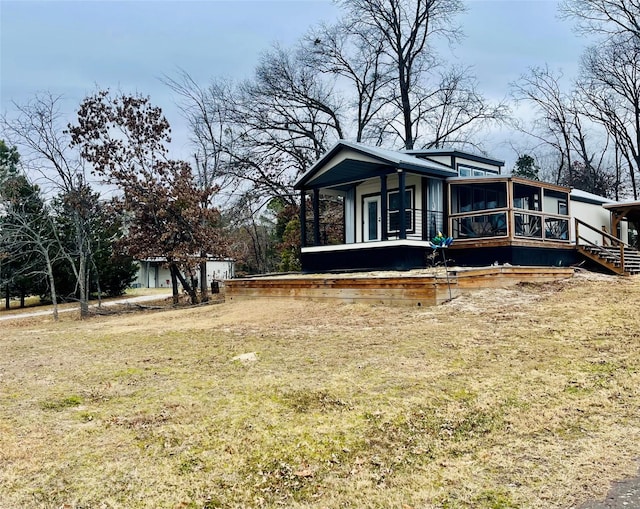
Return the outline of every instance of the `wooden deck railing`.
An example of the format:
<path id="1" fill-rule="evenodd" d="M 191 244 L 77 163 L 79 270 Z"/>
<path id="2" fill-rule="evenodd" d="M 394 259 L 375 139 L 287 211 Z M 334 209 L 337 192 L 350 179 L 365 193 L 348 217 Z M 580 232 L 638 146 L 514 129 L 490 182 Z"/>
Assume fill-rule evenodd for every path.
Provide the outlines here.
<path id="1" fill-rule="evenodd" d="M 625 269 L 625 251 L 629 246 L 616 237 L 604 231 L 598 229 L 575 217 L 575 231 L 576 245 L 580 250 L 580 246 L 588 245 L 592 251 L 600 253 L 603 258 L 614 257 L 614 265 L 619 265 L 619 268 L 609 267 L 617 272 L 624 273 Z M 593 242 L 580 234 L 580 228 L 596 233 L 601 239 L 601 243 Z M 612 247 L 617 247 L 619 250 L 611 249 L 607 249 L 607 244 Z"/>

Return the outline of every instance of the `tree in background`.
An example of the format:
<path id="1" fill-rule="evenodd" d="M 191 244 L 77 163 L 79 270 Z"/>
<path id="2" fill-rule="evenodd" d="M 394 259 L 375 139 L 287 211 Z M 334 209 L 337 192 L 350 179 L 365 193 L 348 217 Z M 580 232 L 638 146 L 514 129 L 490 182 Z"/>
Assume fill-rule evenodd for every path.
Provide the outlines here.
<path id="1" fill-rule="evenodd" d="M 347 25 L 350 31 L 368 40 L 371 55 L 381 52 L 381 66 L 387 79 L 381 92 L 385 105 L 377 122 L 380 140 L 389 140 L 393 146 L 400 139 L 405 149 L 425 147 L 441 148 L 445 145 L 472 143 L 473 128 L 487 121 L 503 121 L 508 111 L 504 104 L 489 105 L 477 91 L 475 81 L 466 67 L 444 67 L 434 48 L 438 39 L 454 44 L 462 35 L 462 30 L 454 22 L 456 16 L 464 11 L 463 2 L 456 0 L 343 0 L 341 4 L 346 12 Z"/>
<path id="2" fill-rule="evenodd" d="M 200 86 L 183 70 L 174 78 L 164 78 L 165 83 L 179 95 L 181 107 L 192 128 L 197 167 L 208 167 L 214 182 L 220 186 L 219 199 L 234 195 L 224 202 L 225 208 L 244 211 L 242 218 L 235 210 L 227 215 L 237 227 L 233 229 L 242 238 L 232 244 L 244 249 L 249 238 L 261 249 L 265 242 L 255 243 L 267 204 L 275 199 L 293 208 L 299 208 L 299 194 L 293 191 L 293 185 L 338 139 L 351 139 L 390 147 L 419 148 L 452 145 L 478 147 L 479 128 L 491 122 L 503 122 L 509 112 L 505 104 L 490 104 L 478 93 L 476 83 L 467 67 L 445 67 L 434 52 L 434 42 L 440 40 L 455 42 L 461 33 L 453 20 L 463 9 L 462 2 L 447 0 L 346 0 L 340 3 L 344 16 L 334 25 L 316 26 L 292 48 L 274 47 L 263 55 L 252 78 L 241 83 L 216 80 L 206 87 Z M 268 251 L 252 249 L 256 262 Z M 273 266 L 271 262 L 259 262 L 256 266 Z"/>
<path id="3" fill-rule="evenodd" d="M 153 106 L 147 97 L 122 95 L 112 97 L 108 91 L 100 91 L 82 101 L 78 114 L 77 124 L 69 126 L 73 146 L 79 148 L 82 155 L 106 182 L 116 186 L 123 194 L 113 200 L 114 207 L 126 217 L 124 238 L 120 241 L 125 253 L 137 259 L 160 257 L 165 259 L 171 273 L 174 303 L 178 302 L 178 280 L 190 296 L 193 303 L 198 303 L 197 288 L 198 264 L 206 262 L 206 254 L 222 256 L 226 248 L 222 236 L 219 211 L 211 204 L 217 188 L 213 186 L 198 186 L 188 162 L 167 159 L 167 145 L 170 140 L 170 127 L 160 108 Z"/>
<path id="4" fill-rule="evenodd" d="M 91 256 L 86 272 L 86 287 L 90 295 L 95 296 L 100 300 L 103 294 L 109 296 L 120 296 L 135 278 L 137 267 L 132 257 L 118 253 L 117 246 L 123 235 L 123 216 L 107 203 L 100 200 L 98 193 L 85 188 L 86 195 L 82 195 L 83 204 L 73 203 L 68 196 L 56 197 L 52 202 L 55 224 L 60 241 L 68 252 L 73 252 L 75 230 L 73 222 L 73 210 L 88 210 L 88 217 L 84 218 L 90 234 L 90 244 Z M 72 266 L 65 260 L 56 264 L 56 285 L 63 300 L 78 299 L 78 287 Z M 80 196 L 76 193 L 72 196 L 76 199 Z"/>
<path id="5" fill-rule="evenodd" d="M 532 126 L 519 126 L 521 130 L 531 135 L 538 144 L 536 148 L 538 161 L 546 159 L 540 150 L 547 146 L 553 160 L 546 172 L 552 181 L 616 199 L 630 197 L 637 200 L 640 194 L 640 64 L 640 7 L 637 0 L 564 0 L 560 5 L 560 11 L 565 18 L 573 20 L 579 33 L 600 37 L 596 44 L 586 49 L 582 59 L 580 73 L 568 92 L 562 90 L 560 73 L 553 73 L 547 68 L 533 68 L 514 85 L 515 97 L 525 100 L 536 108 L 537 116 Z"/>
<path id="6" fill-rule="evenodd" d="M 516 162 L 512 174 L 515 176 L 526 178 L 532 180 L 539 180 L 539 168 L 536 163 L 534 158 L 528 154 L 524 154 L 519 157 Z"/>
<path id="7" fill-rule="evenodd" d="M 80 315 L 83 319 L 88 316 L 89 289 L 87 283 L 92 254 L 91 226 L 93 206 L 92 202 L 87 200 L 90 193 L 90 186 L 86 178 L 82 159 L 69 146 L 69 135 L 62 126 L 59 106 L 61 98 L 46 93 L 35 96 L 25 104 L 15 104 L 17 115 L 12 118 L 4 116 L 0 123 L 6 137 L 19 147 L 26 171 L 32 175 L 39 175 L 47 185 L 46 193 L 50 196 L 57 196 L 68 204 L 67 210 L 73 230 L 71 241 L 61 253 L 65 257 L 74 276 L 80 308 Z M 45 242 L 42 237 L 37 243 Z"/>
<path id="8" fill-rule="evenodd" d="M 608 38 L 612 36 L 624 36 L 628 38 L 640 38 L 640 2 L 636 0 L 562 0 L 560 9 L 562 14 L 567 18 L 574 19 L 577 23 L 576 27 L 579 33 L 588 34 L 596 33 Z"/>
<path id="9" fill-rule="evenodd" d="M 583 58 L 581 75 L 577 86 L 583 104 L 582 111 L 586 117 L 603 127 L 613 141 L 616 150 L 620 155 L 630 181 L 632 195 L 635 200 L 640 196 L 640 187 L 638 183 L 640 179 L 640 37 L 633 38 L 618 35 L 598 46 L 589 48 Z"/>
<path id="10" fill-rule="evenodd" d="M 0 288 L 5 292 L 5 309 L 10 308 L 10 297 L 20 297 L 20 307 L 24 307 L 26 296 L 35 293 L 40 278 L 32 273 L 33 268 L 37 266 L 38 258 L 34 253 L 23 245 L 18 246 L 14 241 L 15 237 L 9 235 L 11 228 L 9 223 L 14 212 L 22 208 L 27 213 L 34 213 L 37 208 L 37 202 L 33 197 L 37 189 L 29 183 L 19 170 L 19 163 L 20 157 L 16 147 L 8 147 L 4 140 L 0 140 Z"/>
<path id="11" fill-rule="evenodd" d="M 19 156 L 15 147 L 9 149 L 3 140 L 0 144 L 0 217 L 0 260 L 5 288 L 6 307 L 9 308 L 10 287 L 17 289 L 23 307 L 26 294 L 39 293 L 41 279 L 46 278 L 48 289 L 53 305 L 53 318 L 58 319 L 57 297 L 54 266 L 58 262 L 66 258 L 55 229 L 53 217 L 37 186 L 29 182 L 27 178 L 17 167 Z"/>
<path id="12" fill-rule="evenodd" d="M 352 98 L 348 99 L 348 106 L 354 109 L 355 141 L 379 140 L 380 130 L 376 121 L 389 100 L 385 92 L 393 79 L 393 74 L 389 66 L 385 65 L 383 41 L 376 41 L 371 36 L 371 31 L 359 25 L 357 21 L 342 19 L 334 25 L 321 24 L 310 31 L 301 42 L 301 50 L 298 54 L 307 67 L 318 70 L 330 78 L 347 81 L 352 92 Z"/>
<path id="13" fill-rule="evenodd" d="M 562 77 L 562 73 L 555 73 L 546 66 L 530 68 L 528 73 L 521 76 L 519 80 L 512 85 L 513 94 L 517 100 L 530 102 L 537 116 L 529 127 L 519 123 L 518 128 L 524 133 L 532 137 L 543 146 L 549 147 L 555 155 L 555 167 L 548 179 L 557 184 L 561 181 L 565 173 L 569 173 L 569 181 L 571 177 L 573 156 L 572 143 L 574 120 L 577 113 L 571 97 L 562 91 L 560 81 Z"/>

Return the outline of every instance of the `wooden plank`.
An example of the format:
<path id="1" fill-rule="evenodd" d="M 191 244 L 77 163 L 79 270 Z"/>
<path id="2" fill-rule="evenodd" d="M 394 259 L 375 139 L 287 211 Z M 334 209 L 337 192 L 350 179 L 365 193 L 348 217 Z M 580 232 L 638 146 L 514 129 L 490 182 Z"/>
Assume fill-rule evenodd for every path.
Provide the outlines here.
<path id="1" fill-rule="evenodd" d="M 459 295 L 462 290 L 505 287 L 512 286 L 522 282 L 549 282 L 573 277 L 573 268 L 539 267 L 507 267 L 501 266 L 469 269 L 455 269 L 450 272 L 449 282 L 444 275 L 428 276 L 401 275 L 395 276 L 371 276 L 349 275 L 334 276 L 320 275 L 316 276 L 253 278 L 228 280 L 226 284 L 226 296 L 230 301 L 245 299 L 270 298 L 285 298 L 319 300 L 333 300 L 343 302 L 363 302 L 391 305 L 414 305 L 427 306 L 440 304 Z"/>
<path id="2" fill-rule="evenodd" d="M 451 285 L 451 296 L 457 296 L 457 290 L 454 276 L 448 285 L 446 278 L 438 277 L 401 277 L 375 277 L 367 278 L 359 277 L 319 278 L 307 277 L 298 279 L 292 278 L 262 278 L 238 280 L 231 280 L 226 283 L 226 296 L 231 300 L 251 298 L 289 298 L 319 300 L 336 300 L 346 302 L 364 302 L 400 305 L 416 305 L 425 306 L 438 304 L 449 298 L 449 285 Z"/>

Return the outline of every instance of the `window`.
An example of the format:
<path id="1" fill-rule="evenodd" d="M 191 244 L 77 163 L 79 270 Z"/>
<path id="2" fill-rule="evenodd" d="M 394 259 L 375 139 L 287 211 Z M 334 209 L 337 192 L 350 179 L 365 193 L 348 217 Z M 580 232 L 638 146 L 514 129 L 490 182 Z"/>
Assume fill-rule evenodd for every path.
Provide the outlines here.
<path id="1" fill-rule="evenodd" d="M 541 188 L 517 183 L 514 186 L 514 207 L 520 209 L 536 211 L 542 211 L 540 199 Z"/>
<path id="2" fill-rule="evenodd" d="M 486 170 L 478 168 L 464 164 L 457 164 L 458 175 L 462 177 L 479 177 L 486 176 L 488 172 Z"/>
<path id="3" fill-rule="evenodd" d="M 388 192 L 388 232 L 391 233 L 399 232 L 400 228 L 400 194 L 398 190 Z M 414 230 L 413 218 L 414 200 L 414 188 L 410 187 L 405 190 L 405 220 L 406 232 L 413 232 Z"/>
<path id="4" fill-rule="evenodd" d="M 564 215 L 568 215 L 568 211 L 567 202 L 566 200 L 559 200 L 558 203 L 558 214 Z"/>
<path id="5" fill-rule="evenodd" d="M 500 208 L 505 208 L 507 204 L 506 191 L 506 187 L 505 183 L 500 182 L 498 183 L 481 183 L 469 185 L 452 185 L 452 213 L 459 213 Z"/>

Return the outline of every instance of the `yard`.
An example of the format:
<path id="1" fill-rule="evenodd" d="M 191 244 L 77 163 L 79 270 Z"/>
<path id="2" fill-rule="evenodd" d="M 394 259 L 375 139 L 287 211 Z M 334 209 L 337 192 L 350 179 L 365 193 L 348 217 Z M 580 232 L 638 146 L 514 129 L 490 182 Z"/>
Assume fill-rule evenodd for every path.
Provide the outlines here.
<path id="1" fill-rule="evenodd" d="M 81 322 L 67 312 L 57 324 L 47 316 L 1 322 L 0 341 L 0 508 L 240 508 L 257 507 L 326 508 L 569 508 L 606 493 L 611 481 L 637 474 L 640 449 L 640 279 L 581 275 L 562 283 L 477 291 L 435 308 L 390 307 L 296 301 L 247 301 L 183 309 L 96 316 Z"/>

